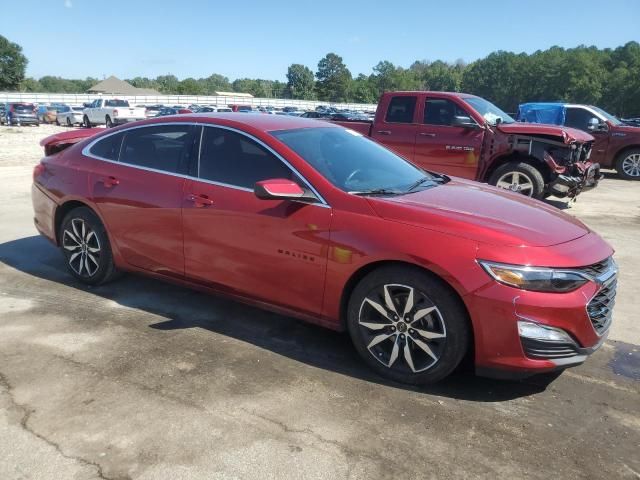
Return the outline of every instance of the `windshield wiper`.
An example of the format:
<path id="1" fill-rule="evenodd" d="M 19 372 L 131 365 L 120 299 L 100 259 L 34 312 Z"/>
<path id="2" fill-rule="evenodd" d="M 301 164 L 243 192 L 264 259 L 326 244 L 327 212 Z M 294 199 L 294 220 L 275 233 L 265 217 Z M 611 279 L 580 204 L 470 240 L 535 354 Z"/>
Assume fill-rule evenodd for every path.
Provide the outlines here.
<path id="1" fill-rule="evenodd" d="M 424 183 L 428 181 L 432 181 L 433 180 L 429 177 L 426 176 L 419 179 L 408 187 L 406 191 L 407 192 L 409 192 L 415 189 Z"/>
<path id="2" fill-rule="evenodd" d="M 383 188 L 379 188 L 377 189 L 366 190 L 360 191 L 349 191 L 348 193 L 355 195 L 363 196 L 370 195 L 398 195 L 403 193 L 395 190 Z"/>

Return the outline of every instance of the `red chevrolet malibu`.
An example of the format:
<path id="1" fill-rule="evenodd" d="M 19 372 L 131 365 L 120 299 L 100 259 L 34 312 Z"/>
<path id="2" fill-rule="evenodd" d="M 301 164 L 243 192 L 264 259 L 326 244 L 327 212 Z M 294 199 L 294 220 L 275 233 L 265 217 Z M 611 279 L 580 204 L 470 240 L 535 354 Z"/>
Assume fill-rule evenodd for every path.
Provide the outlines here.
<path id="1" fill-rule="evenodd" d="M 287 116 L 220 114 L 195 114 L 153 119 L 108 130 L 70 132 L 43 140 L 47 155 L 34 170 L 33 199 L 36 228 L 63 251 L 71 275 L 93 286 L 109 281 L 117 271 L 134 271 L 218 293 L 338 330 L 348 330 L 358 352 L 369 366 L 390 379 L 415 384 L 433 383 L 449 375 L 468 354 L 481 374 L 506 377 L 524 376 L 578 365 L 603 343 L 610 325 L 617 275 L 611 247 L 581 222 L 543 203 L 501 189 L 422 170 L 357 132 L 332 124 Z"/>

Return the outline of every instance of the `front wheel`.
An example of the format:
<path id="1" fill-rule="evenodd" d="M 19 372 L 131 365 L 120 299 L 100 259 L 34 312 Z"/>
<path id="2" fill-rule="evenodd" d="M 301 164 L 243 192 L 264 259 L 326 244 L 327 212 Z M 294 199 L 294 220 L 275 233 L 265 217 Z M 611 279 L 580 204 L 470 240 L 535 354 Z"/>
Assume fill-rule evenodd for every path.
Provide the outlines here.
<path id="1" fill-rule="evenodd" d="M 70 119 L 70 117 L 67 117 L 66 119 L 66 123 L 67 127 L 72 127 L 73 125 Z"/>
<path id="2" fill-rule="evenodd" d="M 502 165 L 495 170 L 490 177 L 488 183 L 503 189 L 522 194 L 526 196 L 539 199 L 543 197 L 545 183 L 541 172 L 531 164 L 519 161 L 512 161 Z"/>
<path id="3" fill-rule="evenodd" d="M 91 128 L 92 125 L 91 124 L 87 115 L 86 114 L 83 118 L 83 123 L 86 128 Z"/>
<path id="4" fill-rule="evenodd" d="M 67 266 L 71 274 L 77 279 L 89 285 L 97 285 L 107 282 L 114 277 L 116 271 L 109 239 L 102 223 L 93 211 L 85 207 L 81 207 L 73 210 L 66 215 L 61 225 L 59 235 L 61 249 L 67 261 Z"/>
<path id="5" fill-rule="evenodd" d="M 418 385 L 434 383 L 448 376 L 460 363 L 467 352 L 470 335 L 466 311 L 447 286 L 430 274 L 416 268 L 391 266 L 378 269 L 366 276 L 355 288 L 348 305 L 348 328 L 355 348 L 366 363 L 382 376 L 399 382 Z"/>
<path id="6" fill-rule="evenodd" d="M 622 153 L 616 159 L 616 169 L 619 177 L 628 180 L 640 180 L 640 149 L 633 149 Z"/>
<path id="7" fill-rule="evenodd" d="M 113 126 L 113 124 L 111 118 L 108 116 L 105 117 L 105 122 L 106 128 L 112 128 Z"/>

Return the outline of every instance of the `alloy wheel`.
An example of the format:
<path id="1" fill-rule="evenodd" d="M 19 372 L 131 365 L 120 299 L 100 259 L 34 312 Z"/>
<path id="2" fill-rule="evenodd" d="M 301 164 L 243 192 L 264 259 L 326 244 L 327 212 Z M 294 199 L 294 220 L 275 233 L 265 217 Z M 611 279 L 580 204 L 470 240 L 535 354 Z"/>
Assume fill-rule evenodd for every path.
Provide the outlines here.
<path id="1" fill-rule="evenodd" d="M 376 360 L 389 368 L 406 373 L 417 373 L 425 371 L 434 366 L 443 355 L 446 341 L 446 329 L 443 317 L 437 307 L 425 293 L 409 286 L 397 284 L 387 284 L 371 292 L 362 302 L 359 311 L 358 323 L 367 349 Z"/>
<path id="2" fill-rule="evenodd" d="M 63 231 L 62 245 L 66 253 L 69 265 L 78 275 L 89 278 L 94 276 L 98 272 L 100 265 L 101 246 L 97 235 L 83 219 L 77 218 L 73 218 L 68 225 L 70 229 L 66 227 Z"/>
<path id="3" fill-rule="evenodd" d="M 628 155 L 623 161 L 622 164 L 622 169 L 625 174 L 631 177 L 640 177 L 640 153 L 637 153 Z"/>
<path id="4" fill-rule="evenodd" d="M 508 190 L 531 197 L 534 191 L 534 185 L 532 179 L 527 175 L 521 172 L 515 171 L 511 171 L 501 176 L 498 180 L 496 186 Z"/>

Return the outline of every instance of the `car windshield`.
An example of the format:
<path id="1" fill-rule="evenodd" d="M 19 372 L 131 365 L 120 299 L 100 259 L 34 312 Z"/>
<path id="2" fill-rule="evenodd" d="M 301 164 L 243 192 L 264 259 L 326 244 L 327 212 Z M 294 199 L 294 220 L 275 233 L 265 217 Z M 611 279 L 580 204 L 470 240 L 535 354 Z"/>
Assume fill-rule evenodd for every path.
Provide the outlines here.
<path id="1" fill-rule="evenodd" d="M 105 106 L 108 107 L 129 107 L 129 104 L 127 100 L 108 100 L 106 101 L 105 102 Z"/>
<path id="2" fill-rule="evenodd" d="M 470 105 L 491 125 L 496 125 L 498 119 L 500 119 L 501 123 L 514 123 L 515 121 L 512 117 L 487 100 L 479 97 L 466 97 L 462 99 Z"/>
<path id="3" fill-rule="evenodd" d="M 404 193 L 421 184 L 426 187 L 435 185 L 435 177 L 419 169 L 396 154 L 352 130 L 332 127 L 322 127 L 275 131 L 269 133 L 294 151 L 334 185 L 344 191 L 359 194 L 393 194 Z"/>
<path id="4" fill-rule="evenodd" d="M 616 117 L 612 115 L 600 108 L 595 106 L 589 106 L 598 113 L 605 117 L 609 122 L 616 126 L 623 125 L 623 122 L 621 121 Z"/>

